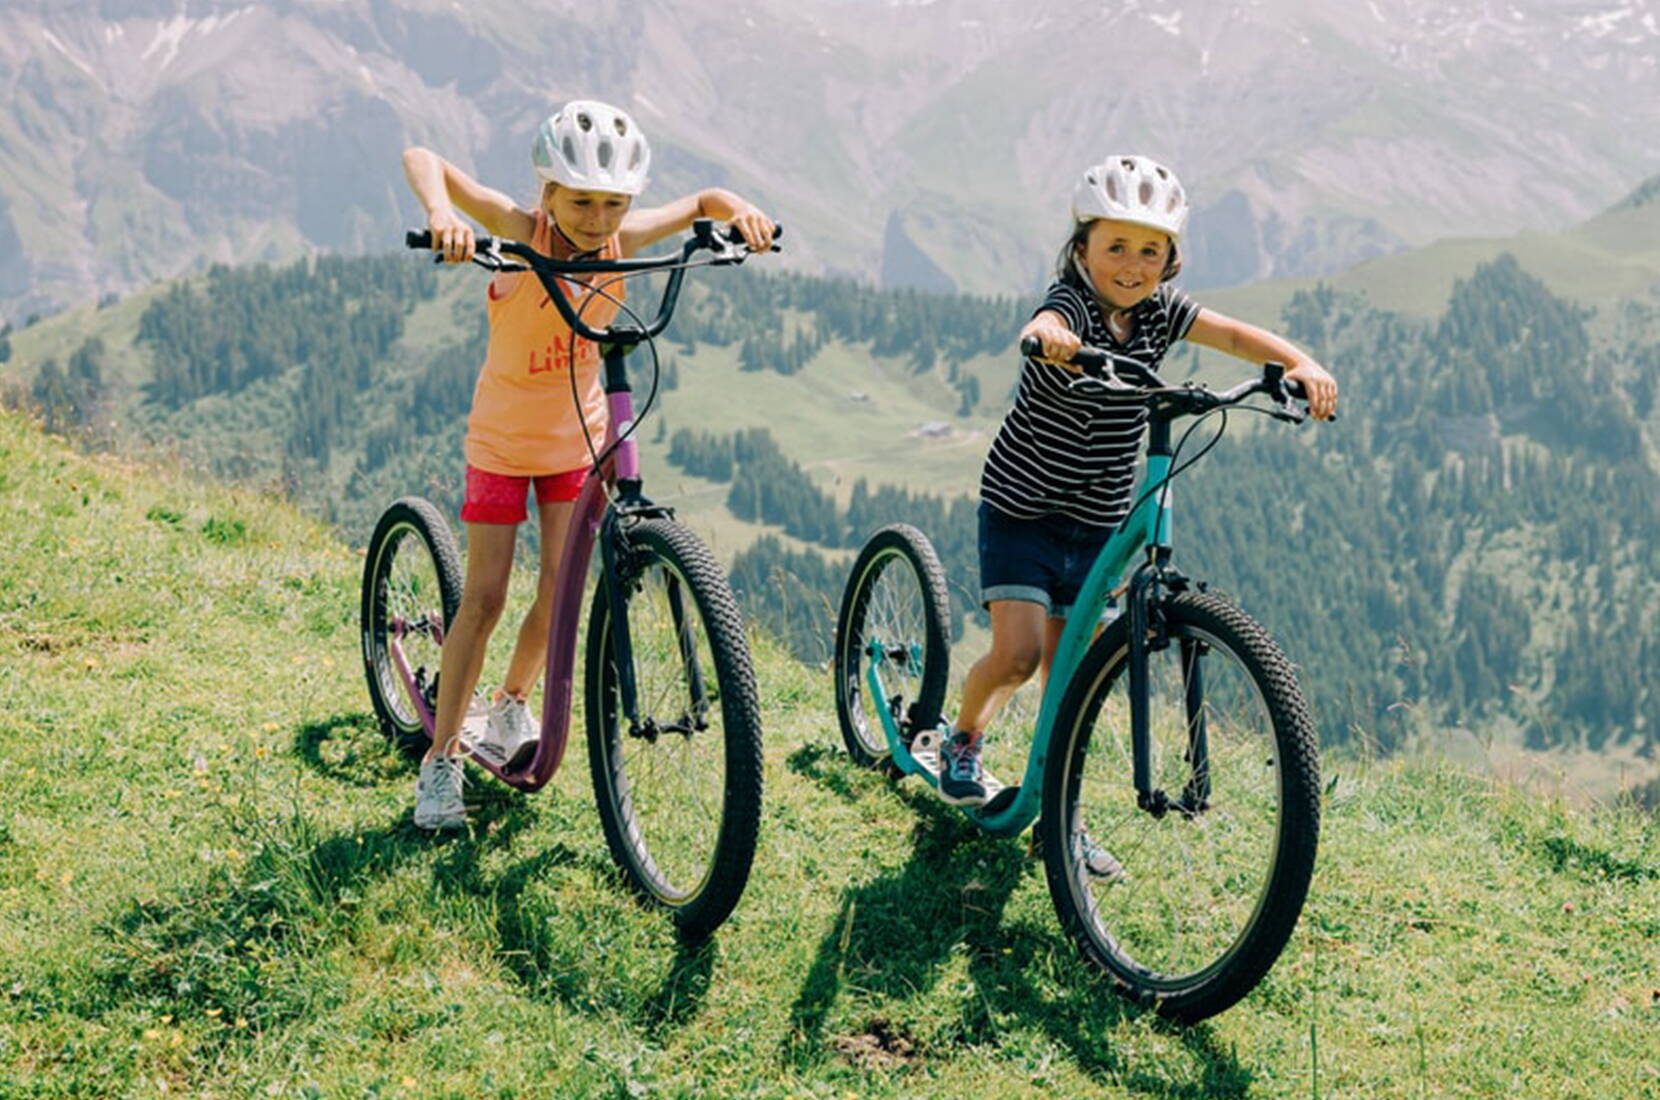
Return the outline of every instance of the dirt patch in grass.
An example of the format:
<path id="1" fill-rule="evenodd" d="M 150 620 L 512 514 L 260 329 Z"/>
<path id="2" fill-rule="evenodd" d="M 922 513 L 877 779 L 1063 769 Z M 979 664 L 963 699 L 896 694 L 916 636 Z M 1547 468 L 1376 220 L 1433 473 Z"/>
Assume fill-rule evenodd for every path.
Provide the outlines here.
<path id="1" fill-rule="evenodd" d="M 916 1063 L 922 1057 L 913 1040 L 882 1018 L 871 1020 L 863 1033 L 837 1037 L 834 1041 L 835 1048 L 846 1060 L 861 1068 L 889 1070 L 904 1068 Z"/>

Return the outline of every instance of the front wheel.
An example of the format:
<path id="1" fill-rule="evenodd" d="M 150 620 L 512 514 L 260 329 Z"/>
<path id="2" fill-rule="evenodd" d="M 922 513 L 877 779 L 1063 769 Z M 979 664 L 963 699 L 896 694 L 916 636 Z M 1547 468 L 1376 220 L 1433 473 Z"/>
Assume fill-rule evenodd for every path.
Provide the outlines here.
<path id="1" fill-rule="evenodd" d="M 733 910 L 746 884 L 756 845 L 762 794 L 762 752 L 758 697 L 740 615 L 726 577 L 701 542 L 687 529 L 670 521 L 655 519 L 638 523 L 617 536 L 623 546 L 616 559 L 624 613 L 621 625 L 613 616 L 607 575 L 601 574 L 589 620 L 585 682 L 590 765 L 607 846 L 633 888 L 646 902 L 668 909 L 684 934 L 695 939 L 713 932 Z M 616 637 L 625 636 L 636 701 L 634 713 L 625 713 Z"/>
<path id="2" fill-rule="evenodd" d="M 1093 643 L 1072 679 L 1057 716 L 1039 826 L 1049 887 L 1059 918 L 1087 958 L 1107 973 L 1122 991 L 1170 1018 L 1192 1023 L 1223 1011 L 1248 993 L 1276 962 L 1298 920 L 1312 874 L 1319 826 L 1319 781 L 1315 730 L 1291 666 L 1265 632 L 1239 608 L 1209 595 L 1187 592 L 1162 602 L 1167 639 L 1147 654 L 1151 789 L 1164 792 L 1166 803 L 1138 806 L 1130 731 L 1128 615 L 1119 618 Z"/>
<path id="3" fill-rule="evenodd" d="M 405 497 L 395 502 L 381 515 L 366 550 L 361 599 L 361 632 L 362 652 L 372 708 L 385 734 L 410 752 L 423 751 L 428 742 L 428 732 L 396 658 L 400 655 L 429 714 L 435 709 L 442 642 L 446 628 L 453 622 L 462 592 L 460 557 L 452 532 L 435 506 L 420 497 Z"/>
<path id="4" fill-rule="evenodd" d="M 883 716 L 897 724 L 903 737 L 938 724 L 947 684 L 949 661 L 949 616 L 944 572 L 929 539 L 912 526 L 897 523 L 877 531 L 862 548 L 845 587 L 836 630 L 833 671 L 838 719 L 845 745 L 854 761 L 871 768 L 883 764 L 890 756 Z M 879 697 L 870 689 L 868 675 L 873 661 L 881 689 Z"/>

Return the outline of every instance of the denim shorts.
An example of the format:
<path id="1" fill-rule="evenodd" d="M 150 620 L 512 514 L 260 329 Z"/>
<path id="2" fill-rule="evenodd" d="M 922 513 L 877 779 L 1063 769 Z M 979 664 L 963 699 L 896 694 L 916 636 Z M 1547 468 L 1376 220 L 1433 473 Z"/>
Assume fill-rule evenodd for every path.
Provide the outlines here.
<path id="1" fill-rule="evenodd" d="M 1102 547 L 1113 534 L 1113 528 L 1087 525 L 1057 513 L 1033 520 L 1016 519 L 983 502 L 979 505 L 978 546 L 980 563 L 982 607 L 995 600 L 1020 600 L 1041 604 L 1050 617 L 1065 619 Z"/>

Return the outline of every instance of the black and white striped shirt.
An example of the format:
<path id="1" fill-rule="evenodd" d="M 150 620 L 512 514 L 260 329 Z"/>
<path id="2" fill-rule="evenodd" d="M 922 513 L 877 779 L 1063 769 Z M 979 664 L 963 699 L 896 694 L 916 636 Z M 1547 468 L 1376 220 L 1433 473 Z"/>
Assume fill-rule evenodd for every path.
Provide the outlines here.
<path id="1" fill-rule="evenodd" d="M 1066 387 L 1077 375 L 1060 367 L 1028 358 L 1024 362 L 1016 398 L 990 450 L 981 479 L 981 499 L 1014 518 L 1033 519 L 1057 513 L 1091 526 L 1111 527 L 1121 523 L 1129 509 L 1137 458 L 1146 421 L 1146 407 L 1140 402 L 1102 394 L 1072 392 Z M 1133 331 L 1126 342 L 1114 339 L 1093 293 L 1069 279 L 1053 283 L 1036 312 L 1055 311 L 1085 343 L 1135 357 L 1155 370 L 1174 342 L 1186 336 L 1201 307 L 1168 282 L 1132 309 Z"/>

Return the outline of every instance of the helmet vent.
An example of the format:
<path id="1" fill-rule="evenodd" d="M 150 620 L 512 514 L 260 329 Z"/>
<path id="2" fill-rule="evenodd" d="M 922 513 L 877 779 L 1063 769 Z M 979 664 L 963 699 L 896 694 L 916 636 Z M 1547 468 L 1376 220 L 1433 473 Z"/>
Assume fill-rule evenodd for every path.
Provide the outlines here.
<path id="1" fill-rule="evenodd" d="M 1156 168 L 1157 175 L 1162 179 L 1168 179 L 1168 172 L 1162 165 Z"/>
<path id="2" fill-rule="evenodd" d="M 597 159 L 598 163 L 601 168 L 608 168 L 611 162 L 613 153 L 613 143 L 607 140 L 600 142 L 597 148 Z"/>
<path id="3" fill-rule="evenodd" d="M 561 148 L 563 156 L 567 164 L 576 164 L 577 158 L 574 142 L 571 136 L 567 134 L 564 138 L 561 144 Z"/>
<path id="4" fill-rule="evenodd" d="M 1139 201 L 1143 204 L 1147 204 L 1152 201 L 1154 189 L 1152 182 L 1147 180 L 1141 180 L 1138 190 Z"/>
<path id="5" fill-rule="evenodd" d="M 593 122 L 591 116 L 585 112 L 577 114 L 577 122 L 580 129 L 584 132 L 590 132 L 593 128 Z"/>
<path id="6" fill-rule="evenodd" d="M 1110 175 L 1106 177 L 1105 186 L 1108 196 L 1115 202 L 1122 202 L 1121 188 L 1119 178 L 1115 175 Z"/>
<path id="7" fill-rule="evenodd" d="M 627 123 L 621 116 L 613 118 L 613 125 L 618 137 L 627 136 Z"/>
<path id="8" fill-rule="evenodd" d="M 628 168 L 632 171 L 640 166 L 644 149 L 643 145 L 638 143 L 634 145 Z"/>

